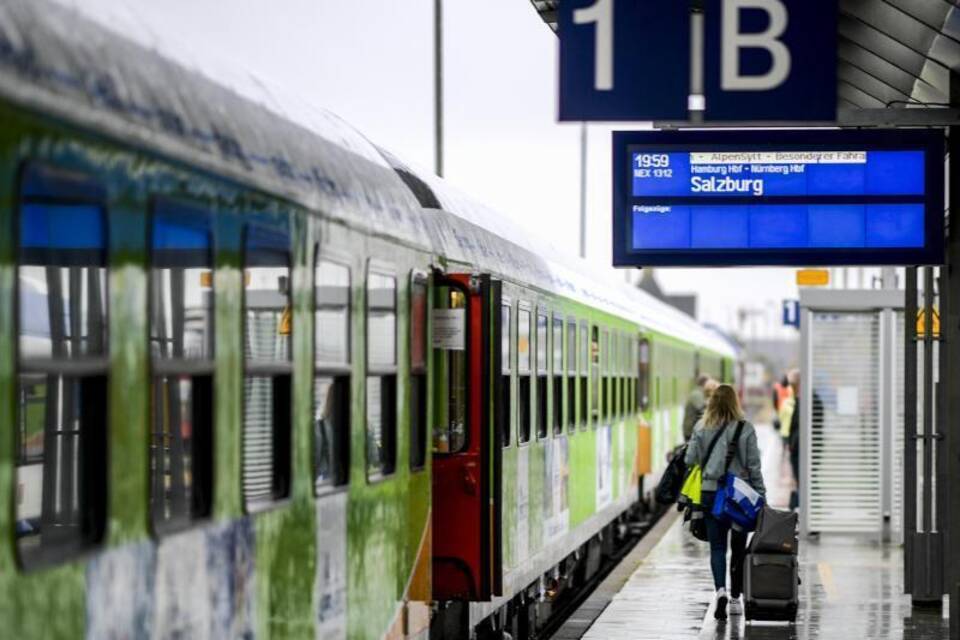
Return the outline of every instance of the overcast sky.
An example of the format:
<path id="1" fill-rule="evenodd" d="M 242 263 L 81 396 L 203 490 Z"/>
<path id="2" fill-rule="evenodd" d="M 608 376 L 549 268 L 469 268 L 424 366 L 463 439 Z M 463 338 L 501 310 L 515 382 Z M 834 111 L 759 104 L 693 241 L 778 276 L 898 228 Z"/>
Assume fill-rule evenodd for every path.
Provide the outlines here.
<path id="1" fill-rule="evenodd" d="M 263 83 L 330 110 L 358 128 L 374 142 L 423 167 L 433 168 L 433 0 L 233 0 L 229 3 L 200 0 L 61 0 L 209 75 L 241 88 Z M 579 125 L 556 123 L 557 40 L 527 0 L 446 0 L 444 7 L 445 59 L 445 175 L 448 180 L 514 219 L 521 226 L 574 255 L 578 251 L 579 215 Z M 797 296 L 793 269 L 658 270 L 659 282 L 671 292 L 696 292 L 700 296 L 699 319 L 737 330 L 738 308 L 759 309 L 764 314 L 746 330 L 767 335 L 793 335 L 779 327 L 781 299 Z M 588 259 L 602 265 L 610 265 L 611 229 L 610 126 L 592 125 L 589 129 L 588 196 Z M 627 273 L 611 270 L 610 278 L 626 278 Z"/>

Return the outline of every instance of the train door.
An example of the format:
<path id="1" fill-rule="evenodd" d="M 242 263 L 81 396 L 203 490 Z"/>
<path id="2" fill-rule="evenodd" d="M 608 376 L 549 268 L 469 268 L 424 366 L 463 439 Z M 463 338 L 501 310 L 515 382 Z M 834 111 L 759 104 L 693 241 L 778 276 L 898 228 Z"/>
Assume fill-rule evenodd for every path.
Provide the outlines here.
<path id="1" fill-rule="evenodd" d="M 436 600 L 487 600 L 501 590 L 500 436 L 497 424 L 500 375 L 500 314 L 501 284 L 485 275 L 454 274 L 435 276 L 432 324 L 434 389 L 432 513 L 433 593 Z"/>

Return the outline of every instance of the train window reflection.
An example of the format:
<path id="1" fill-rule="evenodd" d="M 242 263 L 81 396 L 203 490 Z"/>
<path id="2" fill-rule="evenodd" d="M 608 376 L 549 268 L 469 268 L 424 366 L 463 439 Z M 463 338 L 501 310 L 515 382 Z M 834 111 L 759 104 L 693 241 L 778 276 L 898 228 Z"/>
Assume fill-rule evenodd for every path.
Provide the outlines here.
<path id="1" fill-rule="evenodd" d="M 548 342 L 548 319 L 545 314 L 537 313 L 537 335 L 536 339 L 537 365 L 537 412 L 536 421 L 538 438 L 545 438 L 548 433 L 548 379 L 547 375 L 549 347 Z"/>
<path id="2" fill-rule="evenodd" d="M 334 262 L 319 259 L 315 273 L 315 358 L 318 363 L 337 364 L 349 364 L 350 271 L 348 267 Z"/>
<path id="3" fill-rule="evenodd" d="M 512 379 L 511 375 L 513 368 L 513 346 L 512 303 L 504 302 L 501 307 L 501 319 L 500 323 L 501 341 L 501 370 L 499 408 L 499 422 L 501 433 L 501 445 L 507 447 L 511 445 L 511 418 L 513 414 L 512 407 Z"/>
<path id="4" fill-rule="evenodd" d="M 577 420 L 576 408 L 577 406 L 576 394 L 577 356 L 577 326 L 575 321 L 571 319 L 567 323 L 567 369 L 568 373 L 567 382 L 567 430 L 574 433 Z"/>
<path id="5" fill-rule="evenodd" d="M 289 495 L 291 475 L 291 342 L 293 327 L 290 287 L 290 235 L 281 225 L 251 224 L 245 229 L 244 246 L 244 357 L 245 362 L 243 436 L 243 485 L 245 504 L 248 511 L 255 511 Z"/>
<path id="6" fill-rule="evenodd" d="M 396 323 L 397 293 L 396 276 L 370 269 L 367 275 L 367 336 L 366 421 L 366 453 L 368 477 L 373 478 L 393 473 L 396 465 L 396 390 L 397 386 L 396 363 Z"/>
<path id="7" fill-rule="evenodd" d="M 410 286 L 410 422 L 409 428 L 410 438 L 409 460 L 411 470 L 422 469 L 426 463 L 428 401 L 427 386 L 428 348 L 428 280 L 426 274 L 418 272 L 411 273 Z"/>
<path id="8" fill-rule="evenodd" d="M 17 284 L 18 307 L 18 354 L 15 497 L 15 528 L 19 560 L 27 568 L 58 562 L 100 541 L 104 533 L 106 496 L 107 357 L 108 343 L 106 302 L 108 298 L 106 217 L 102 205 L 103 191 L 83 177 L 31 165 L 24 172 L 20 191 Z M 69 360 L 70 374 L 63 373 Z"/>
<path id="9" fill-rule="evenodd" d="M 154 204 L 151 223 L 150 316 L 150 348 L 153 370 L 151 401 L 152 415 L 151 460 L 151 515 L 155 531 L 163 533 L 182 529 L 193 520 L 209 515 L 212 494 L 213 362 L 214 353 L 213 216 L 206 210 L 178 203 L 159 201 Z"/>
<path id="10" fill-rule="evenodd" d="M 531 390 L 530 372 L 531 360 L 531 346 L 530 341 L 532 316 L 529 310 L 522 307 L 518 309 L 518 337 L 517 341 L 518 363 L 518 375 L 517 430 L 519 443 L 524 443 L 530 440 L 531 427 L 530 422 Z"/>
<path id="11" fill-rule="evenodd" d="M 436 342 L 436 355 L 438 388 L 442 389 L 441 396 L 445 400 L 437 405 L 437 415 L 433 432 L 434 451 L 441 453 L 455 453 L 464 450 L 467 445 L 467 385 L 468 367 L 466 345 L 467 323 L 467 297 L 464 291 L 457 287 L 440 286 L 437 292 L 438 308 L 445 311 L 448 321 L 458 323 L 459 327 L 455 332 L 450 326 L 450 335 L 458 335 L 461 339 L 449 339 Z"/>
<path id="12" fill-rule="evenodd" d="M 351 275 L 349 267 L 321 258 L 318 254 L 314 271 L 314 351 L 315 373 L 313 388 L 313 423 L 314 491 L 317 495 L 327 489 L 345 484 L 349 481 L 349 450 L 351 381 L 350 352 L 350 319 Z"/>
<path id="13" fill-rule="evenodd" d="M 563 429 L 563 378 L 564 374 L 563 361 L 563 348 L 564 338 L 562 317 L 554 316 L 552 320 L 552 362 L 553 384 L 552 391 L 553 395 L 552 402 L 554 434 L 561 434 Z"/>

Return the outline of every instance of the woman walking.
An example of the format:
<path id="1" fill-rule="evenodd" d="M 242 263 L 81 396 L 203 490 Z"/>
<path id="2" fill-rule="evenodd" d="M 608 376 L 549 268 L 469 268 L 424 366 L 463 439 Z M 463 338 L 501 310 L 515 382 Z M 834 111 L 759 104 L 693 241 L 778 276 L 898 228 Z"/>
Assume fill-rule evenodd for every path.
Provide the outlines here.
<path id="1" fill-rule="evenodd" d="M 761 471 L 761 458 L 753 425 L 745 420 L 736 392 L 732 386 L 723 383 L 710 395 L 703 418 L 696 425 L 686 453 L 685 461 L 688 467 L 699 464 L 702 470 L 702 493 L 701 504 L 705 512 L 705 521 L 711 553 L 710 561 L 716 590 L 715 618 L 726 619 L 728 601 L 731 614 L 738 615 L 742 613 L 740 598 L 743 586 L 743 565 L 747 536 L 746 532 L 734 530 L 712 516 L 711 509 L 717 488 L 717 481 L 724 475 L 728 451 L 733 454 L 727 471 L 744 479 L 762 496 L 766 493 Z M 731 590 L 728 597 L 726 586 L 728 536 L 731 553 Z M 703 459 L 715 438 L 716 442 L 707 461 Z M 740 424 L 739 435 L 736 442 L 732 442 Z"/>

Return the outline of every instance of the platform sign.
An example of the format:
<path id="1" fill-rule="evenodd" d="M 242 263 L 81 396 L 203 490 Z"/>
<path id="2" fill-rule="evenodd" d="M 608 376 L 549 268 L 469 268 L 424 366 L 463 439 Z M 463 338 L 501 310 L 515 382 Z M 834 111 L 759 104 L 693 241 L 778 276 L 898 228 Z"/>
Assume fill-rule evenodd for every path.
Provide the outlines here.
<path id="1" fill-rule="evenodd" d="M 800 326 L 800 310 L 799 301 L 795 299 L 782 301 L 782 324 L 785 326 L 791 326 L 797 328 Z"/>
<path id="2" fill-rule="evenodd" d="M 705 35 L 705 120 L 755 120 L 835 121 L 837 105 L 837 0 L 704 0 Z"/>
<path id="3" fill-rule="evenodd" d="M 558 5 L 558 27 L 560 39 L 560 87 L 559 120 L 651 120 L 655 119 L 686 120 L 690 71 L 690 8 L 688 3 L 671 0 L 565 0 Z"/>
<path id="4" fill-rule="evenodd" d="M 691 3 L 671 0 L 565 0 L 556 6 L 560 46 L 559 119 L 563 121 L 687 120 L 691 76 L 703 76 L 707 120 L 755 120 L 832 121 L 836 119 L 837 0 L 705 0 L 697 4 L 703 16 L 701 57 L 691 57 L 691 35 L 695 23 Z"/>
<path id="5" fill-rule="evenodd" d="M 943 138 L 941 132 L 921 130 L 881 131 L 798 130 L 786 131 L 615 132 L 613 139 L 614 266 L 878 265 L 940 264 L 943 260 Z"/>

